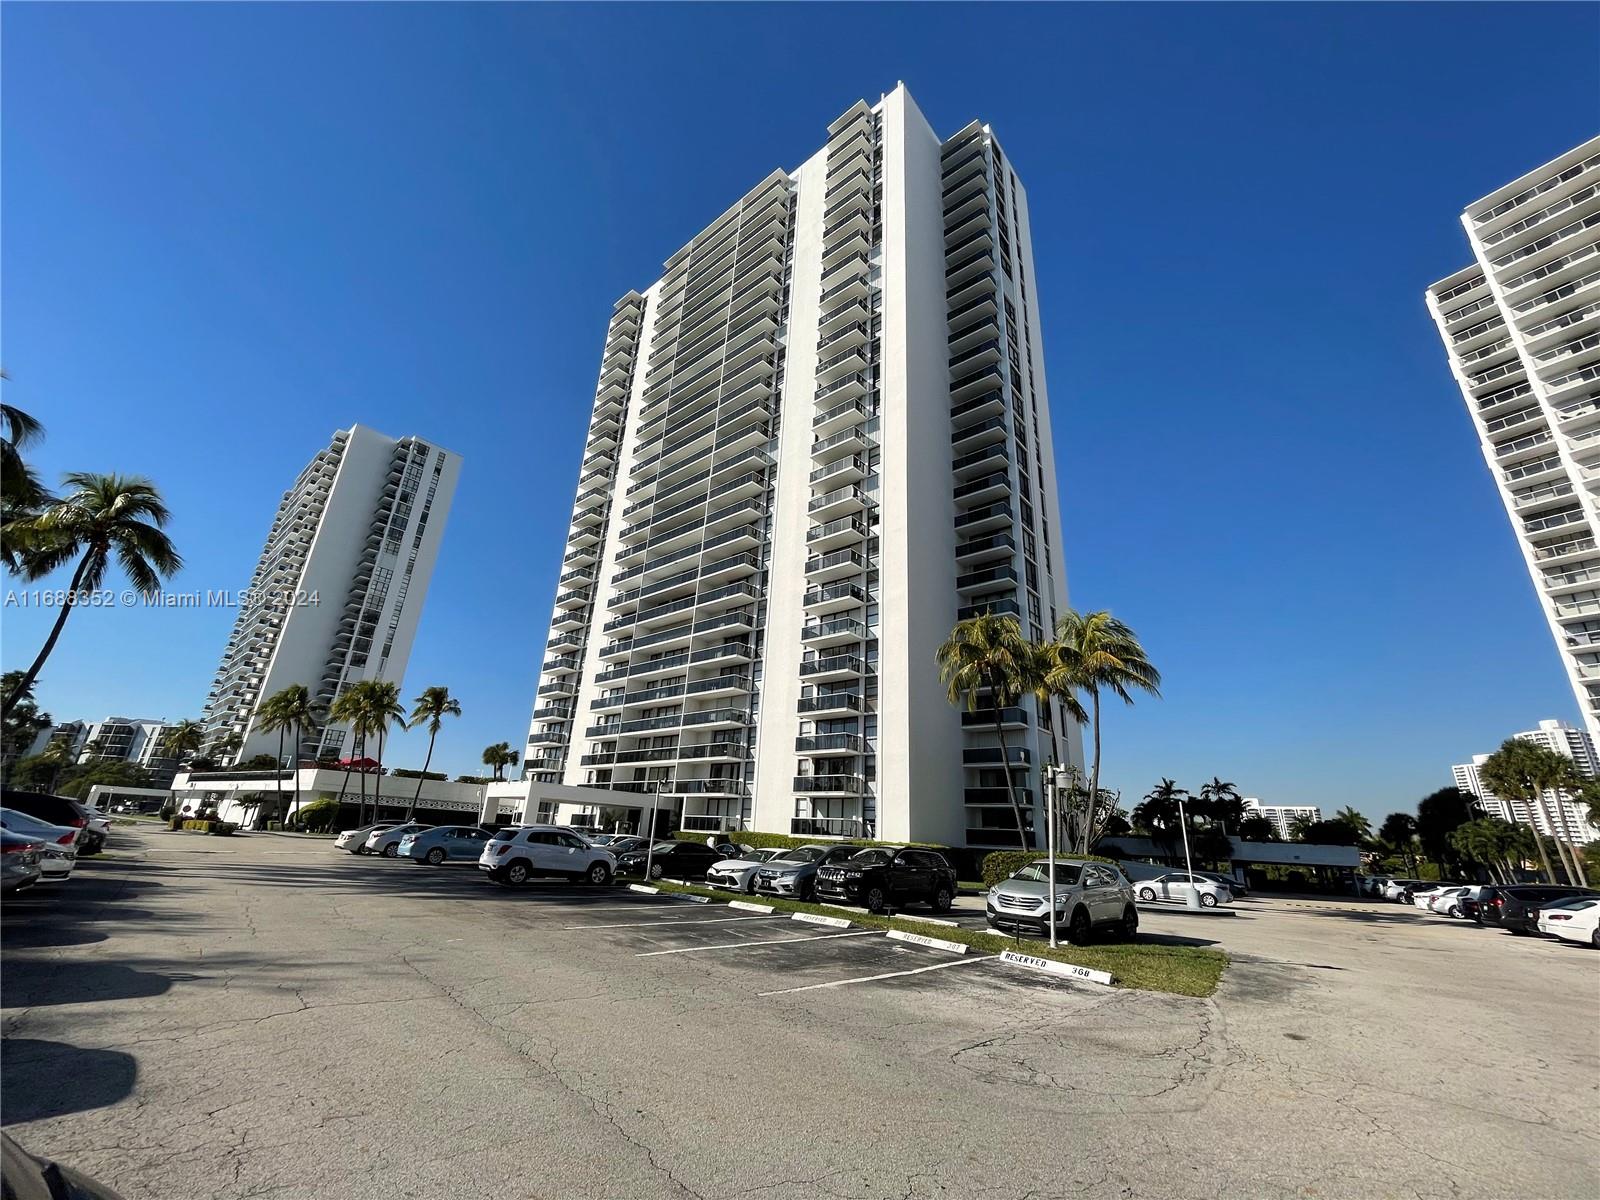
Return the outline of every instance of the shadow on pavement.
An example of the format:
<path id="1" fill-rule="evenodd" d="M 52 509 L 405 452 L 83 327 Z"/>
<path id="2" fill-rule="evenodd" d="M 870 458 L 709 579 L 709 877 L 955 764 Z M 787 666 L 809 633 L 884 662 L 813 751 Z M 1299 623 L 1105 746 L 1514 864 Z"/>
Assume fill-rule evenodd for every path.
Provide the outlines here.
<path id="1" fill-rule="evenodd" d="M 114 1050 L 80 1048 L 61 1042 L 19 1038 L 0 1041 L 6 1067 L 0 1079 L 0 1124 L 11 1125 L 100 1108 L 117 1103 L 132 1092 L 138 1070 L 133 1056 Z"/>
<path id="2" fill-rule="evenodd" d="M 157 996 L 165 994 L 175 983 L 199 978 L 186 972 L 158 972 L 141 970 L 120 962 L 24 961 L 7 965 L 4 991 L 0 996 L 0 1008 L 17 1009 Z M 5 1071 L 9 1074 L 12 1065 L 8 1060 Z"/>

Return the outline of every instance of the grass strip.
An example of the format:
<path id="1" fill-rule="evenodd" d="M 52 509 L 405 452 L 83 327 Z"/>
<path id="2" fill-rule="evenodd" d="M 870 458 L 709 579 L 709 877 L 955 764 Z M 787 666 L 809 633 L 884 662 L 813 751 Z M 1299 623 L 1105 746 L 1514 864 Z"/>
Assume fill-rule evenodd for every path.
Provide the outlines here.
<path id="1" fill-rule="evenodd" d="M 1177 946 L 1140 942 L 1051 948 L 1044 942 L 920 921 L 913 915 L 885 916 L 760 894 L 754 899 L 785 913 L 804 912 L 829 916 L 847 916 L 855 927 L 904 931 L 956 942 L 991 954 L 1009 950 L 1111 973 L 1114 986 L 1198 997 L 1210 996 L 1215 990 L 1230 960 L 1225 952 L 1207 947 Z M 731 893 L 662 879 L 653 882 L 663 893 L 678 892 L 727 900 Z"/>

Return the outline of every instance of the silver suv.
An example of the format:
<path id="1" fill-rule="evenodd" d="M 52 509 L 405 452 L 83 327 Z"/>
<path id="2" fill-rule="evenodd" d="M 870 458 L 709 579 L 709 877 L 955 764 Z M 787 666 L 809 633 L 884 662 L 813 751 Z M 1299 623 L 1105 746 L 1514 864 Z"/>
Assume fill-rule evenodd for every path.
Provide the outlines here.
<path id="1" fill-rule="evenodd" d="M 1096 928 L 1115 930 L 1124 940 L 1134 940 L 1139 922 L 1132 885 L 1115 866 L 1076 859 L 1056 859 L 1055 870 L 1057 928 L 1074 944 L 1086 944 Z M 1028 864 L 989 891 L 985 902 L 989 927 L 1012 932 L 1046 934 L 1049 927 L 1049 860 L 1042 858 Z"/>
<path id="2" fill-rule="evenodd" d="M 822 865 L 837 865 L 865 848 L 859 845 L 847 844 L 826 845 L 808 844 L 789 851 L 779 858 L 757 868 L 755 879 L 755 892 L 791 897 L 803 900 L 814 900 L 817 871 Z"/>

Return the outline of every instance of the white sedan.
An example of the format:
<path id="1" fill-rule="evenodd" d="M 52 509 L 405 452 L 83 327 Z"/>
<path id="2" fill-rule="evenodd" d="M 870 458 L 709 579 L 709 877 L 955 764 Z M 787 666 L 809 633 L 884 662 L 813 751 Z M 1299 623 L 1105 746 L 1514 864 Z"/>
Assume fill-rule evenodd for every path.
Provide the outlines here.
<path id="1" fill-rule="evenodd" d="M 77 856 L 77 844 L 81 831 L 75 827 L 57 826 L 13 809 L 0 808 L 0 827 L 19 835 L 37 840 L 40 845 L 39 858 L 40 882 L 64 881 L 70 878 Z"/>
<path id="2" fill-rule="evenodd" d="M 1587 942 L 1600 949 L 1600 896 L 1559 907 L 1542 908 L 1538 915 L 1537 925 L 1540 933 L 1577 942 Z"/>
<path id="3" fill-rule="evenodd" d="M 783 857 L 789 850 L 782 848 L 765 848 L 743 851 L 738 857 L 717 861 L 706 871 L 706 882 L 709 887 L 736 891 L 751 894 L 755 892 L 756 872 L 764 864 Z"/>
<path id="4" fill-rule="evenodd" d="M 1212 880 L 1183 872 L 1171 872 L 1153 879 L 1142 881 L 1135 885 L 1135 894 L 1140 901 L 1151 902 L 1160 900 L 1187 903 L 1190 892 L 1198 892 L 1200 906 L 1208 908 L 1215 907 L 1219 904 L 1230 904 L 1233 898 L 1232 891 Z"/>
<path id="5" fill-rule="evenodd" d="M 1449 885 L 1415 893 L 1413 897 L 1414 906 L 1423 910 L 1453 917 L 1460 915 L 1460 900 L 1470 889 L 1463 885 Z"/>

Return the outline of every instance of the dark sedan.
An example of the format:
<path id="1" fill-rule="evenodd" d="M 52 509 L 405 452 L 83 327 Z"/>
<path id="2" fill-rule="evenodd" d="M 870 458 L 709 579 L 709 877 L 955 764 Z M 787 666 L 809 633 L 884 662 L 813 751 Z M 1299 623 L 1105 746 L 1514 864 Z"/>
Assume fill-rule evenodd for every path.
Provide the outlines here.
<path id="1" fill-rule="evenodd" d="M 647 856 L 646 848 L 639 848 L 620 855 L 617 871 L 619 875 L 645 875 L 647 864 L 650 879 L 670 878 L 690 882 L 703 882 L 707 870 L 714 864 L 727 858 L 730 847 L 722 846 L 714 848 L 698 842 L 672 840 L 657 842 Z"/>

